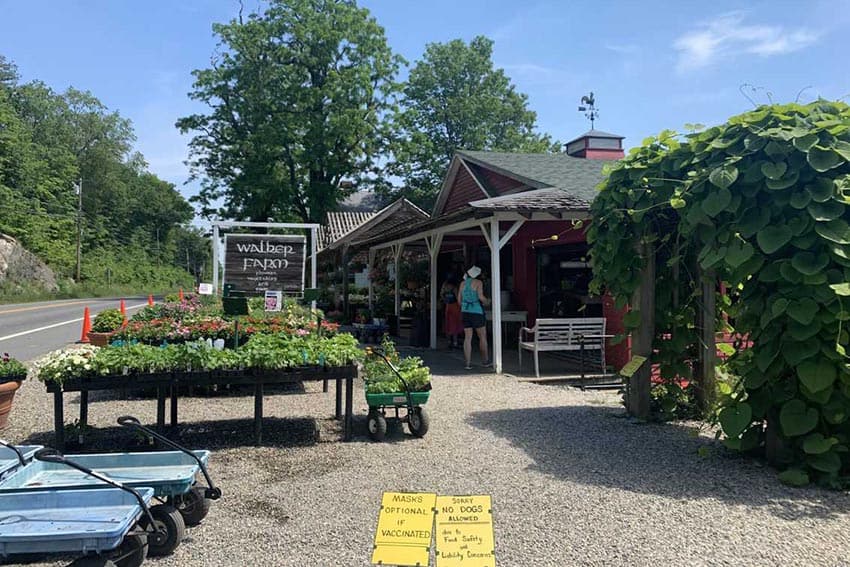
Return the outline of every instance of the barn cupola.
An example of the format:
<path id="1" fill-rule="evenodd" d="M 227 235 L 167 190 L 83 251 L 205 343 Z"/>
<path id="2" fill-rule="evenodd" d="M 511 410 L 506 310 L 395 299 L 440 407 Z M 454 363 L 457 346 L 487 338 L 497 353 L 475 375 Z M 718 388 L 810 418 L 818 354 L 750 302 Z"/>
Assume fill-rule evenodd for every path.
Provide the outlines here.
<path id="1" fill-rule="evenodd" d="M 624 157 L 624 152 L 622 146 L 623 137 L 594 129 L 595 121 L 599 115 L 599 110 L 596 104 L 594 93 L 590 91 L 589 95 L 582 96 L 578 110 L 584 113 L 591 124 L 591 130 L 566 144 L 565 149 L 567 154 L 574 157 L 589 159 L 616 160 Z"/>
<path id="2" fill-rule="evenodd" d="M 615 160 L 620 159 L 624 157 L 624 151 L 622 145 L 622 141 L 625 137 L 593 129 L 566 144 L 566 153 L 574 157 L 590 159 Z"/>

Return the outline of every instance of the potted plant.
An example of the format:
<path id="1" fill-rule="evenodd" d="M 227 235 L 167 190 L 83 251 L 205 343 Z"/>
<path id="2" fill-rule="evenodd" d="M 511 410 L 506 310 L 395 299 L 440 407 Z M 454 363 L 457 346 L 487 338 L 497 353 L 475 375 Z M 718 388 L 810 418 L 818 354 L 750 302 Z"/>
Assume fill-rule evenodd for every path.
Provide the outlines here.
<path id="1" fill-rule="evenodd" d="M 27 374 L 27 368 L 20 362 L 10 357 L 8 353 L 4 353 L 2 359 L 0 359 L 0 429 L 6 427 L 14 396 L 16 392 L 20 387 Z"/>
<path id="2" fill-rule="evenodd" d="M 87 335 L 92 345 L 99 346 L 107 346 L 113 334 L 123 327 L 125 320 L 124 315 L 117 309 L 106 309 L 96 315 L 93 321 L 92 329 Z"/>

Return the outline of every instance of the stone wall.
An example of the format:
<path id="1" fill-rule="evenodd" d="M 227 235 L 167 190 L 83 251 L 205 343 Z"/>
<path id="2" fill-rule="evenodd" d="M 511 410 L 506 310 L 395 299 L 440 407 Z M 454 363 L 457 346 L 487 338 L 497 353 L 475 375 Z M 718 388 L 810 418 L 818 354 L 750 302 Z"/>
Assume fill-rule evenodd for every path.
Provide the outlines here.
<path id="1" fill-rule="evenodd" d="M 4 234 L 0 234 L 0 286 L 8 287 L 13 286 L 33 286 L 40 287 L 48 291 L 57 291 L 58 287 L 55 275 L 52 270 L 33 254 L 25 249 L 16 239 Z"/>

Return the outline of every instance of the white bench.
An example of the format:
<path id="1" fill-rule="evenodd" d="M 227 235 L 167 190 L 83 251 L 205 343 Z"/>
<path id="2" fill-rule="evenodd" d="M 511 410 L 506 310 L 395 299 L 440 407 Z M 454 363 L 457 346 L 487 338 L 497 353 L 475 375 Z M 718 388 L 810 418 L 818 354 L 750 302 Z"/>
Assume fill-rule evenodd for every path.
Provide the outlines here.
<path id="1" fill-rule="evenodd" d="M 535 376 L 539 378 L 539 352 L 588 350 L 599 351 L 601 367 L 605 369 L 605 354 L 604 350 L 606 334 L 606 318 L 579 318 L 557 319 L 553 318 L 537 319 L 533 328 L 524 327 L 520 329 L 518 345 L 520 369 L 522 365 L 522 350 L 534 351 Z"/>

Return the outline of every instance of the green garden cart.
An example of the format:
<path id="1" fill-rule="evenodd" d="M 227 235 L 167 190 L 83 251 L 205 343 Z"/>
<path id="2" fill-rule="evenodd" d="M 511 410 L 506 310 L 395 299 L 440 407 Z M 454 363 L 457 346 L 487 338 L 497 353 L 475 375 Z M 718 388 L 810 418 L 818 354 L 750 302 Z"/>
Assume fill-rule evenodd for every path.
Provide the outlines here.
<path id="1" fill-rule="evenodd" d="M 380 351 L 370 347 L 367 351 L 367 356 L 375 356 L 381 358 L 389 367 L 404 386 L 404 392 L 370 393 L 365 394 L 369 410 L 367 423 L 369 435 L 372 440 L 381 441 L 385 438 L 387 432 L 388 420 L 394 420 L 403 423 L 407 423 L 408 429 L 413 436 L 422 438 L 429 430 L 429 417 L 423 405 L 429 400 L 431 386 L 429 382 L 425 391 L 412 391 L 394 364 Z M 394 411 L 394 415 L 388 417 L 387 409 Z M 403 415 L 399 410 L 407 410 Z"/>

